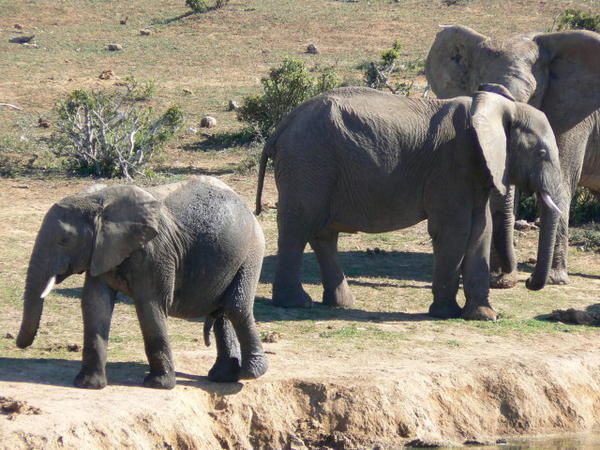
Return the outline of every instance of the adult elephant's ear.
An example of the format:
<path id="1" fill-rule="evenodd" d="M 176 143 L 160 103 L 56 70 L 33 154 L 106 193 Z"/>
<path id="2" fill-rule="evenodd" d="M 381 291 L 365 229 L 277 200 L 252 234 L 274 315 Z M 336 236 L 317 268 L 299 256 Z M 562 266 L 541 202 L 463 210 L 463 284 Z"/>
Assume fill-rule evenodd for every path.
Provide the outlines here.
<path id="1" fill-rule="evenodd" d="M 556 134 L 569 130 L 575 125 L 600 108 L 600 34 L 589 31 L 574 31 L 540 34 L 533 38 L 545 55 L 548 72 L 548 85 L 542 100 L 541 108 L 546 114 Z"/>
<path id="2" fill-rule="evenodd" d="M 108 188 L 99 193 L 99 200 L 102 205 L 101 212 L 97 218 L 95 243 L 93 248 L 90 272 L 91 276 L 97 276 L 114 268 L 158 234 L 160 218 L 160 202 L 147 192 L 135 186 L 118 186 Z"/>
<path id="3" fill-rule="evenodd" d="M 437 35 L 431 47 L 426 60 L 425 71 L 427 79 L 434 93 L 441 98 L 449 98 L 464 95 L 469 95 L 476 90 L 477 86 L 471 78 L 476 69 L 479 62 L 475 60 L 478 49 L 488 38 L 472 29 L 464 26 L 446 26 Z"/>
<path id="4" fill-rule="evenodd" d="M 515 109 L 515 103 L 494 92 L 478 92 L 474 94 L 471 109 L 471 123 L 476 135 L 484 166 L 484 171 L 489 177 L 494 187 L 501 195 L 505 195 L 509 184 L 507 170 L 508 165 L 507 142 L 506 130 L 510 128 Z"/>

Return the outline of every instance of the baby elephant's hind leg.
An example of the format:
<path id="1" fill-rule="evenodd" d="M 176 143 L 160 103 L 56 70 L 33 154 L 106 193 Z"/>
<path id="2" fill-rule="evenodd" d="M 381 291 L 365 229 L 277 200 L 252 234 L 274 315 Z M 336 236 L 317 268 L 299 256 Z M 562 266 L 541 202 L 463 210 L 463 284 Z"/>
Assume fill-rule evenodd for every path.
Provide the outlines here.
<path id="1" fill-rule="evenodd" d="M 258 378 L 267 371 L 268 363 L 263 351 L 259 334 L 257 330 L 253 313 L 254 298 L 262 264 L 262 252 L 258 255 L 251 255 L 239 270 L 225 293 L 224 304 L 225 316 L 231 321 L 239 342 L 241 351 L 241 370 L 240 379 Z"/>
<path id="2" fill-rule="evenodd" d="M 208 373 L 209 380 L 217 382 L 234 382 L 239 380 L 241 367 L 241 358 L 240 349 L 237 337 L 230 321 L 223 316 L 219 316 L 214 323 L 214 332 L 216 341 L 217 353 L 217 359 L 213 366 Z"/>

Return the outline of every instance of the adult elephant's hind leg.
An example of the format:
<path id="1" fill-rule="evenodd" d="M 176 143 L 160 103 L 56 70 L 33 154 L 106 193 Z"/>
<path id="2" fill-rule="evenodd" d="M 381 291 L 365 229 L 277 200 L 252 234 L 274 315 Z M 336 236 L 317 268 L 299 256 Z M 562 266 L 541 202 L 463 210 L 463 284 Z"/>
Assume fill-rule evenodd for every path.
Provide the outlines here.
<path id="1" fill-rule="evenodd" d="M 492 233 L 492 220 L 488 207 L 485 205 L 474 209 L 471 231 L 462 268 L 463 280 L 466 302 L 462 317 L 467 320 L 496 320 L 497 316 L 489 302 L 489 252 Z"/>
<path id="2" fill-rule="evenodd" d="M 242 266 L 225 292 L 223 300 L 225 316 L 231 321 L 240 346 L 241 354 L 241 370 L 239 375 L 240 379 L 258 378 L 268 370 L 268 362 L 264 353 L 256 325 L 253 313 L 254 300 L 261 267 L 262 259 L 262 255 L 252 255 Z"/>
<path id="3" fill-rule="evenodd" d="M 336 307 L 349 307 L 353 305 L 354 301 L 354 297 L 349 287 L 339 262 L 337 246 L 338 238 L 338 232 L 327 231 L 310 240 L 310 244 L 316 255 L 320 268 L 321 276 L 324 290 L 323 295 L 323 304 Z"/>
<path id="4" fill-rule="evenodd" d="M 304 291 L 301 282 L 300 277 L 302 265 L 303 254 L 307 241 L 303 233 L 299 234 L 295 232 L 287 226 L 279 226 L 278 250 L 275 277 L 273 284 L 273 302 L 275 306 L 286 307 L 310 307 L 312 303 L 310 296 Z"/>

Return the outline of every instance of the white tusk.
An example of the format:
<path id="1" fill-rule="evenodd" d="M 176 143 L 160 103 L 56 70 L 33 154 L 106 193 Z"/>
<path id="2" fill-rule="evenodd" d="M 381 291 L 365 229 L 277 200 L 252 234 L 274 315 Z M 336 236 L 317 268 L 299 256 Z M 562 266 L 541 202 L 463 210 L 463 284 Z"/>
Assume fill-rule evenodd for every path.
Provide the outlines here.
<path id="1" fill-rule="evenodd" d="M 43 299 L 50 293 L 53 288 L 55 284 L 56 278 L 56 276 L 54 276 L 50 278 L 47 285 L 42 293 L 40 297 Z"/>
<path id="2" fill-rule="evenodd" d="M 555 210 L 557 213 L 562 214 L 561 210 L 559 208 L 548 194 L 544 192 L 541 193 L 541 198 L 544 203 L 551 209 Z"/>

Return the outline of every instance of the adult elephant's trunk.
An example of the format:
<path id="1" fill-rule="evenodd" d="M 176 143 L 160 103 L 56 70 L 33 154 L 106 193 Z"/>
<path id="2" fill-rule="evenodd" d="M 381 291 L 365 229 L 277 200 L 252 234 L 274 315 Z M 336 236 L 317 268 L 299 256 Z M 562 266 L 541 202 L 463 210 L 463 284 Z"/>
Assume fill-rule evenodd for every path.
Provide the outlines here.
<path id="1" fill-rule="evenodd" d="M 546 282 L 551 266 L 558 222 L 560 215 L 560 210 L 549 195 L 545 192 L 537 195 L 541 201 L 541 224 L 538 245 L 537 263 L 533 273 L 526 283 L 527 288 L 531 290 L 539 290 L 543 288 Z"/>
<path id="2" fill-rule="evenodd" d="M 57 277 L 53 274 L 48 273 L 47 264 L 43 264 L 40 258 L 40 253 L 37 242 L 29 266 L 26 282 L 24 297 L 24 306 L 21 327 L 16 342 L 18 347 L 25 348 L 31 345 L 35 337 L 38 330 L 43 308 L 43 300 L 49 293 L 53 287 Z"/>

